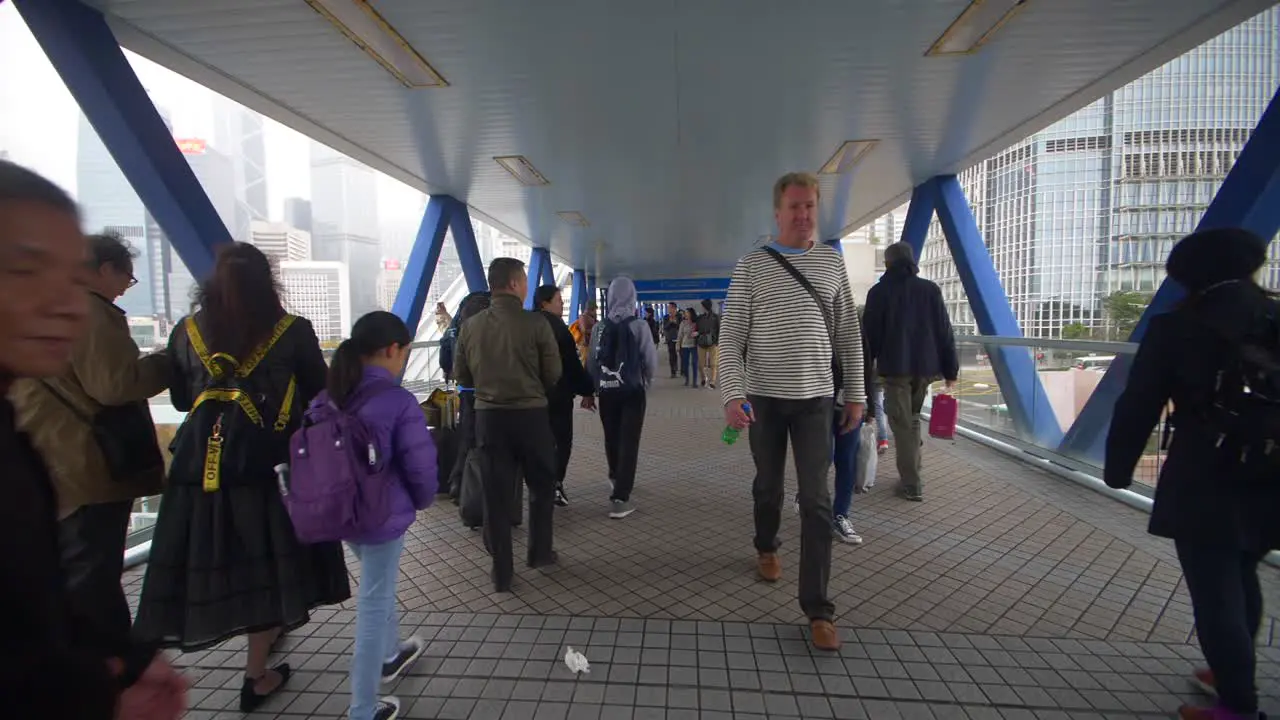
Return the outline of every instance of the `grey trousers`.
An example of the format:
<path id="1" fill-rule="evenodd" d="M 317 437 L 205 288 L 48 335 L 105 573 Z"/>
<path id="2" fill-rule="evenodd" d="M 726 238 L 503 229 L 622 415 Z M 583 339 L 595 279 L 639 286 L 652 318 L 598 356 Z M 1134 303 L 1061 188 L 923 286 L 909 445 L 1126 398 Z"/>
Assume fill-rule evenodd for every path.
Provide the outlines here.
<path id="1" fill-rule="evenodd" d="M 757 468 L 753 487 L 755 531 L 755 546 L 758 552 L 775 552 L 779 545 L 778 534 L 785 497 L 784 482 L 788 437 L 792 443 L 797 476 L 801 521 L 801 538 L 798 598 L 801 609 L 810 620 L 833 620 L 834 606 L 828 595 L 833 533 L 832 503 L 828 486 L 828 473 L 833 453 L 831 423 L 834 401 L 829 397 L 797 400 L 757 396 L 748 396 L 756 419 L 749 429 L 750 448 Z"/>
<path id="2" fill-rule="evenodd" d="M 896 462 L 903 489 L 915 492 L 923 492 L 923 483 L 921 475 L 921 412 L 928 390 L 929 381 L 924 378 L 904 376 L 883 377 L 884 389 L 884 410 L 894 437 Z"/>

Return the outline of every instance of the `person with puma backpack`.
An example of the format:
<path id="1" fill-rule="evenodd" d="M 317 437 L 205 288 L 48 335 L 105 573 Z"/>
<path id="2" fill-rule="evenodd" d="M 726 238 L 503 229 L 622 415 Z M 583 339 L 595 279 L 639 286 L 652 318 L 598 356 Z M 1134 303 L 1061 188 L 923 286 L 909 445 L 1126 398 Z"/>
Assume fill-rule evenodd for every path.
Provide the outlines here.
<path id="1" fill-rule="evenodd" d="M 1168 254 L 1167 276 L 1187 290 L 1187 298 L 1172 311 L 1152 318 L 1134 359 L 1124 391 L 1116 402 L 1106 445 L 1104 479 L 1111 488 L 1129 487 L 1139 460 L 1147 453 L 1153 430 L 1172 402 L 1172 435 L 1156 487 L 1148 532 L 1173 541 L 1193 607 L 1197 636 L 1209 668 L 1195 671 L 1191 682 L 1217 699 L 1211 706 L 1182 706 L 1178 716 L 1184 720 L 1233 720 L 1259 718 L 1255 647 L 1264 613 L 1258 566 L 1268 551 L 1280 549 L 1280 303 L 1253 279 L 1267 259 L 1269 240 L 1242 229 L 1224 228 L 1193 233 L 1180 241 Z"/>
<path id="2" fill-rule="evenodd" d="M 247 635 L 246 670 L 238 707 L 250 713 L 286 685 L 291 667 L 283 662 L 269 669 L 266 663 L 282 633 L 308 623 L 312 608 L 345 602 L 351 595 L 341 544 L 334 542 L 305 545 L 299 542 L 277 487 L 275 467 L 288 460 L 290 434 L 300 425 L 303 409 L 325 385 L 327 370 L 316 334 L 308 321 L 284 311 L 270 262 L 260 250 L 246 243 L 227 243 L 220 248 L 212 274 L 200 287 L 197 311 L 178 325 L 170 336 L 167 352 L 172 363 L 170 397 L 175 410 L 188 413 L 172 444 L 172 460 L 156 523 L 134 630 L 143 639 L 189 652 L 207 649 L 236 636 Z"/>
<path id="3" fill-rule="evenodd" d="M 405 323 L 394 314 L 380 310 L 361 317 L 332 357 L 327 388 L 312 401 L 301 428 L 292 437 L 289 472 L 281 477 L 281 493 L 302 542 L 345 541 L 362 566 L 357 596 L 355 642 L 350 671 L 350 720 L 392 720 L 399 716 L 400 702 L 394 697 L 377 698 L 377 685 L 394 682 L 422 655 L 427 643 L 415 635 L 401 641 L 395 596 L 404 537 L 417 512 L 431 506 L 438 487 L 436 449 L 414 395 L 399 385 L 413 338 Z"/>
<path id="4" fill-rule="evenodd" d="M 648 327 L 637 316 L 637 291 L 631 278 L 617 277 L 609 285 L 606 318 L 595 326 L 591 340 L 591 349 L 587 369 L 593 380 L 598 398 L 598 410 L 603 429 L 611 493 L 609 515 L 610 519 L 623 519 L 635 511 L 630 499 L 635 482 L 641 437 L 647 404 L 646 390 L 657 370 L 657 351 Z"/>

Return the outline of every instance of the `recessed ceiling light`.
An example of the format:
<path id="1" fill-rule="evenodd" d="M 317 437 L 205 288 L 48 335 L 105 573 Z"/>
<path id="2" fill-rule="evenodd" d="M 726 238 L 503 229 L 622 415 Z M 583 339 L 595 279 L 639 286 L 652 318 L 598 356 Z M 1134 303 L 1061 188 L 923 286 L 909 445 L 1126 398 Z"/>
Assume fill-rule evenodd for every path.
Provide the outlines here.
<path id="1" fill-rule="evenodd" d="M 842 174 L 849 172 L 868 153 L 876 146 L 879 140 L 851 140 L 843 143 L 838 147 L 832 157 L 819 169 L 819 174 L 827 175 Z"/>
<path id="2" fill-rule="evenodd" d="M 385 19 L 367 0 L 305 0 L 312 8 L 376 61 L 408 88 L 446 87 L 448 83 Z"/>
<path id="3" fill-rule="evenodd" d="M 556 213 L 563 221 L 571 225 L 582 227 L 586 227 L 590 224 L 583 214 L 577 211 L 560 211 Z"/>
<path id="4" fill-rule="evenodd" d="M 961 14 L 926 52 L 926 56 L 938 56 L 968 54 L 976 51 L 992 37 L 1005 24 L 1031 0 L 973 0 Z"/>
<path id="5" fill-rule="evenodd" d="M 520 155 L 512 155 L 510 156 L 499 156 L 492 158 L 512 175 L 517 181 L 526 186 L 539 186 L 548 185 L 549 181 L 541 172 L 536 169 L 528 159 Z"/>

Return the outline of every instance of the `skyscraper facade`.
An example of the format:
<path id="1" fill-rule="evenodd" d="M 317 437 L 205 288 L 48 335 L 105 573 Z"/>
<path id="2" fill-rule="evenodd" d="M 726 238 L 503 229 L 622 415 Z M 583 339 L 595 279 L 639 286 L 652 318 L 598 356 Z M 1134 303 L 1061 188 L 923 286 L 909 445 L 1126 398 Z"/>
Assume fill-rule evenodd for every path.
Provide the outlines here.
<path id="1" fill-rule="evenodd" d="M 309 233 L 290 226 L 286 223 L 275 223 L 256 220 L 251 226 L 251 243 L 263 252 L 275 265 L 287 261 L 306 261 L 311 259 L 311 239 Z"/>
<path id="2" fill-rule="evenodd" d="M 213 94 L 214 136 L 211 143 L 231 161 L 234 192 L 236 207 L 229 229 L 234 240 L 247 243 L 251 238 L 251 223 L 268 220 L 268 201 L 265 158 L 264 117 L 221 95 Z"/>
<path id="3" fill-rule="evenodd" d="M 1119 292 L 1153 293 L 1164 278 L 1163 263 L 1176 240 L 1192 231 L 1239 154 L 1280 81 L 1280 12 L 1274 7 L 960 174 L 960 179 L 1020 326 L 1028 337 L 1058 337 L 1067 325 L 1080 325 L 1095 332 L 1105 329 L 1104 298 Z M 922 273 L 940 284 L 958 332 L 977 332 L 971 310 L 937 222 L 933 222 L 921 261 Z M 1263 281 L 1271 287 L 1280 287 L 1280 261 L 1275 244 Z"/>
<path id="4" fill-rule="evenodd" d="M 308 233 L 313 232 L 311 202 L 307 199 L 295 197 L 289 197 L 284 200 L 284 222 L 290 226 Z"/>
<path id="5" fill-rule="evenodd" d="M 237 218 L 237 206 L 234 163 L 230 157 L 198 138 L 184 138 L 177 141 L 187 161 L 220 218 L 228 230 L 233 227 Z M 177 255 L 166 236 L 160 235 L 161 246 L 160 251 L 164 255 L 168 286 L 166 303 L 159 307 L 167 310 L 169 322 L 174 322 L 190 312 L 196 289 L 196 281 L 184 262 Z"/>
<path id="6" fill-rule="evenodd" d="M 279 273 L 282 290 L 282 301 L 288 311 L 305 318 L 311 322 L 320 341 L 326 347 L 336 347 L 347 335 L 353 321 L 350 290 L 347 268 L 343 263 L 320 261 L 287 261 L 279 263 Z"/>
<path id="7" fill-rule="evenodd" d="M 134 274 L 139 282 L 119 299 L 118 305 L 131 316 L 153 316 L 156 312 L 152 290 L 153 266 L 147 235 L 148 214 L 142 202 L 85 116 L 81 114 L 78 122 L 76 168 L 77 200 L 83 212 L 85 231 L 91 233 L 107 231 L 116 233 L 129 242 L 137 256 L 134 262 Z"/>
<path id="8" fill-rule="evenodd" d="M 351 296 L 351 315 L 356 318 L 379 308 L 378 277 L 381 268 L 382 252 L 380 247 L 376 176 L 372 169 L 321 144 L 311 142 L 312 256 L 314 260 L 341 262 L 348 268 Z"/>

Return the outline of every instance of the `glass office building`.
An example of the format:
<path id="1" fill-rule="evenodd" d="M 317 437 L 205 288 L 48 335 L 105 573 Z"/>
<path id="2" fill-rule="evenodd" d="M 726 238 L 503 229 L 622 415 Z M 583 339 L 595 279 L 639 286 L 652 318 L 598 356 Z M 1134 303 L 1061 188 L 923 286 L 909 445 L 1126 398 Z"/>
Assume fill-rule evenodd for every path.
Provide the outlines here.
<path id="1" fill-rule="evenodd" d="M 1059 337 L 1064 326 L 1078 323 L 1096 332 L 1104 329 L 1103 299 L 1116 292 L 1153 293 L 1164 277 L 1163 264 L 1174 242 L 1194 229 L 1280 83 L 1280 10 L 1272 8 L 959 175 L 998 273 L 1025 336 Z M 940 229 L 935 220 L 921 260 L 922 274 L 940 283 L 958 332 L 976 333 L 972 313 Z M 1269 287 L 1280 287 L 1280 263 L 1275 244 L 1263 280 Z"/>

